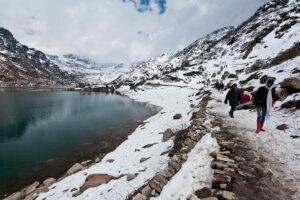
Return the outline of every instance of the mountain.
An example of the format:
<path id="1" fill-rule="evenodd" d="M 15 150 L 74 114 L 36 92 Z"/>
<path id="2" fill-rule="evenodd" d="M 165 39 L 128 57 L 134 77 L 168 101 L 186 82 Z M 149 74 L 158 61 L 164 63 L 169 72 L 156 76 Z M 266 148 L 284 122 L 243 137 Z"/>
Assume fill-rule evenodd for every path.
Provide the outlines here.
<path id="1" fill-rule="evenodd" d="M 96 85 L 100 85 L 108 83 L 115 79 L 121 75 L 127 72 L 131 69 L 134 68 L 135 64 L 123 64 L 125 63 L 117 64 L 109 63 L 103 64 L 97 63 L 89 59 L 72 54 L 65 54 L 67 55 L 59 56 L 47 55 L 48 59 L 53 63 L 59 67 L 61 71 L 67 72 L 69 74 L 73 76 L 78 77 L 79 82 L 86 84 Z"/>
<path id="2" fill-rule="evenodd" d="M 299 56 L 299 32 L 300 26 L 299 22 L 300 10 L 299 1 L 295 0 L 272 0 L 259 8 L 253 16 L 236 28 L 230 27 L 226 27 L 216 31 L 194 42 L 184 49 L 172 55 L 162 55 L 142 63 L 133 70 L 121 76 L 112 82 L 117 85 L 125 84 L 132 85 L 137 85 L 152 79 L 174 79 L 170 73 L 176 76 L 176 71 L 190 67 L 194 68 L 195 73 L 208 75 L 212 78 L 217 79 L 225 79 L 229 77 L 235 77 L 240 73 L 248 74 L 258 70 L 274 66 L 297 56 Z M 225 69 L 226 65 L 231 67 Z"/>
<path id="3" fill-rule="evenodd" d="M 17 41 L 14 37 L 11 32 L 4 28 L 0 27 L 0 86 L 23 86 L 46 85 L 68 85 L 76 81 L 76 77 L 72 76 L 65 72 L 59 69 L 59 67 L 51 62 L 50 61 L 43 52 L 26 46 Z"/>

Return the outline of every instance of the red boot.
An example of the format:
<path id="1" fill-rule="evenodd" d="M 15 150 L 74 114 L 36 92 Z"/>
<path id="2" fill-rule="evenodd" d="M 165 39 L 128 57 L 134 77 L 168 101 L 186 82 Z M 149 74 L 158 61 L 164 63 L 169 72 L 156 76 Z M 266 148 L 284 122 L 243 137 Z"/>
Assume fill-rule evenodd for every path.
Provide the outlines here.
<path id="1" fill-rule="evenodd" d="M 257 123 L 257 128 L 256 133 L 259 133 L 260 131 L 260 126 L 261 128 L 260 123 Z"/>
<path id="2" fill-rule="evenodd" d="M 263 129 L 263 127 L 264 123 L 260 123 L 260 130 L 264 132 L 267 130 Z"/>

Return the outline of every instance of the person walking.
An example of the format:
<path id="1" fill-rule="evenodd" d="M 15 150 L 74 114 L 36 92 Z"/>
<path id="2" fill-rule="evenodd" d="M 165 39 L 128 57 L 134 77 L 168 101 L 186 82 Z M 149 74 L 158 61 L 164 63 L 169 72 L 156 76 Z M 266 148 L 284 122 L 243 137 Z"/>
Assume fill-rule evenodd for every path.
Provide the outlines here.
<path id="1" fill-rule="evenodd" d="M 257 126 L 256 133 L 258 133 L 261 131 L 266 131 L 263 127 L 265 120 L 265 118 L 270 116 L 272 108 L 274 105 L 275 94 L 274 79 L 268 79 L 265 85 L 265 86 L 260 87 L 255 94 L 253 102 L 257 105 Z"/>
<path id="2" fill-rule="evenodd" d="M 215 84 L 215 88 L 219 91 L 218 92 L 220 92 L 219 89 L 220 91 L 220 84 L 218 80 L 217 80 Z"/>
<path id="3" fill-rule="evenodd" d="M 223 94 L 224 90 L 224 84 L 225 83 L 221 82 L 219 88 L 220 86 L 220 93 Z"/>
<path id="4" fill-rule="evenodd" d="M 231 110 L 229 112 L 230 117 L 233 118 L 234 118 L 233 114 L 235 109 L 237 105 L 242 104 L 242 97 L 241 93 L 237 87 L 237 84 L 233 84 L 227 94 L 224 102 L 226 104 L 227 104 L 229 99 L 229 105 L 231 106 Z"/>

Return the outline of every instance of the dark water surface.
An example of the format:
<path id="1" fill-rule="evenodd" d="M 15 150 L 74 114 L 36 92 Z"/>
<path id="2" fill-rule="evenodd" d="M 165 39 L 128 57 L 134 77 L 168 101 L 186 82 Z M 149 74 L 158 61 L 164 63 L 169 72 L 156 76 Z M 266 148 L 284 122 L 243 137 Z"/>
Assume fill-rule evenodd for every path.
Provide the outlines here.
<path id="1" fill-rule="evenodd" d="M 118 95 L 102 93 L 86 92 L 69 92 L 65 91 L 55 92 L 35 92 L 25 89 L 0 89 L 0 200 L 4 193 L 10 193 L 20 189 L 36 180 L 41 181 L 49 177 L 56 177 L 61 175 L 73 164 L 88 159 L 93 159 L 98 155 L 102 155 L 113 150 L 118 145 L 137 127 L 136 120 L 143 120 L 151 116 L 157 112 L 157 108 L 152 107 L 144 104 L 135 102 L 128 98 Z"/>

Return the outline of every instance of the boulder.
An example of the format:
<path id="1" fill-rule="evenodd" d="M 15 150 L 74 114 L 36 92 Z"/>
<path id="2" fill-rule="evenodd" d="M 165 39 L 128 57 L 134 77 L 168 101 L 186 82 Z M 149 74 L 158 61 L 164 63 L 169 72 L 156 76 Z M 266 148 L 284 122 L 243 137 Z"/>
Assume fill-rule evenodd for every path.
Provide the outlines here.
<path id="1" fill-rule="evenodd" d="M 142 189 L 142 194 L 148 197 L 152 196 L 151 195 L 152 190 L 150 186 L 148 185 Z"/>
<path id="2" fill-rule="evenodd" d="M 40 184 L 38 181 L 36 181 L 29 186 L 25 188 L 24 193 L 26 197 L 28 195 L 35 191 Z"/>
<path id="3" fill-rule="evenodd" d="M 44 179 L 43 184 L 44 186 L 48 187 L 57 181 L 56 180 L 55 178 L 49 178 L 45 180 Z"/>
<path id="4" fill-rule="evenodd" d="M 137 176 L 137 174 L 128 174 L 127 177 L 127 181 L 130 181 L 136 178 Z"/>
<path id="5" fill-rule="evenodd" d="M 271 77 L 269 76 L 265 75 L 260 78 L 260 82 L 261 84 L 265 84 L 267 80 L 271 78 L 275 80 L 277 78 L 273 77 Z"/>
<path id="6" fill-rule="evenodd" d="M 286 108 L 293 108 L 300 109 L 300 100 L 291 100 L 289 101 L 288 101 L 284 103 L 281 105 L 281 109 Z"/>
<path id="7" fill-rule="evenodd" d="M 139 193 L 133 197 L 132 200 L 147 200 L 147 196 L 144 195 L 140 193 Z"/>
<path id="8" fill-rule="evenodd" d="M 183 118 L 181 117 L 183 116 L 179 113 L 173 116 L 174 121 L 175 120 Z"/>
<path id="9" fill-rule="evenodd" d="M 94 187 L 96 187 L 102 184 L 103 184 L 107 183 L 113 179 L 116 179 L 116 177 L 106 174 L 91 174 L 86 178 L 85 183 L 81 186 L 79 191 L 73 195 L 76 196 L 77 196 L 81 194 L 86 190 L 89 188 Z"/>
<path id="10" fill-rule="evenodd" d="M 15 192 L 17 193 L 14 193 L 3 200 L 22 200 L 24 197 L 24 193 L 20 192 Z"/>
<path id="11" fill-rule="evenodd" d="M 77 163 L 75 164 L 67 171 L 66 175 L 70 175 L 75 173 L 83 169 L 83 166 L 81 164 Z"/>
<path id="12" fill-rule="evenodd" d="M 282 124 L 278 126 L 275 128 L 279 130 L 284 130 L 288 129 L 288 126 L 286 124 Z"/>
<path id="13" fill-rule="evenodd" d="M 163 132 L 163 137 L 162 141 L 165 142 L 169 140 L 174 134 L 174 132 L 170 129 L 166 129 L 164 133 Z"/>
<path id="14" fill-rule="evenodd" d="M 86 166 L 90 165 L 93 161 L 91 160 L 85 160 L 87 161 L 83 161 L 81 164 L 81 165 Z"/>
<path id="15" fill-rule="evenodd" d="M 141 163 L 149 159 L 150 159 L 150 157 L 144 158 L 146 157 L 142 157 L 140 160 L 140 164 Z"/>
<path id="16" fill-rule="evenodd" d="M 235 74 L 229 74 L 228 78 L 237 78 L 239 77 Z"/>
<path id="17" fill-rule="evenodd" d="M 236 200 L 237 198 L 235 194 L 235 193 L 230 192 L 228 191 L 224 191 L 222 195 L 223 198 L 227 200 Z"/>
<path id="18" fill-rule="evenodd" d="M 286 88 L 289 92 L 290 94 L 295 93 L 296 93 L 300 92 L 300 78 L 294 77 L 290 78 L 287 78 L 283 80 L 280 84 L 280 85 L 282 88 Z"/>
<path id="19" fill-rule="evenodd" d="M 203 188 L 198 190 L 194 193 L 196 194 L 198 198 L 202 199 L 203 198 L 211 197 L 212 193 L 210 189 L 206 187 Z"/>

